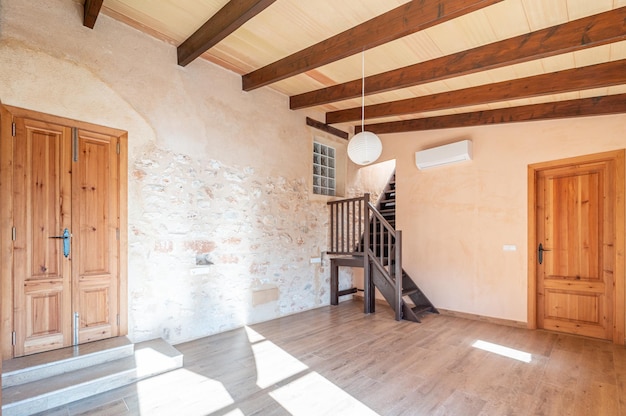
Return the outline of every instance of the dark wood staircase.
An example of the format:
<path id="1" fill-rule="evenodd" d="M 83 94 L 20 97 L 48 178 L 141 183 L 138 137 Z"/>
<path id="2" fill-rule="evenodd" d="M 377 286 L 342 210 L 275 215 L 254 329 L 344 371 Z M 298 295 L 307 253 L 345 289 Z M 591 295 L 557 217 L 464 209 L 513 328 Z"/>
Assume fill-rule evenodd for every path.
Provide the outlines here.
<path id="1" fill-rule="evenodd" d="M 369 203 L 369 193 L 360 198 L 329 202 L 330 209 L 331 239 L 330 249 L 328 253 L 331 257 L 331 304 L 337 305 L 339 296 L 355 292 L 356 288 L 338 291 L 338 266 L 364 267 L 364 293 L 365 313 L 375 312 L 375 287 L 394 309 L 396 318 L 417 322 L 427 313 L 439 313 L 437 310 L 402 267 L 401 250 L 402 232 L 395 229 L 396 196 L 395 172 L 388 182 L 376 205 Z M 369 224 L 365 226 L 366 218 L 369 218 Z M 401 279 L 395 278 L 402 275 Z"/>

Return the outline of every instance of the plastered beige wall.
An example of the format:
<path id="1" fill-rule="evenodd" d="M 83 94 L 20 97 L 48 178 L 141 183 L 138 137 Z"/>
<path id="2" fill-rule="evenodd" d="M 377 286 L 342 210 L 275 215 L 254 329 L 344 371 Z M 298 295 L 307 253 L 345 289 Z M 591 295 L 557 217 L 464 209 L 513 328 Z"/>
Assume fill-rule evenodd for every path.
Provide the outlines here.
<path id="1" fill-rule="evenodd" d="M 128 208 L 129 264 L 129 332 L 134 341 L 162 337 L 174 343 L 329 304 L 328 263 L 310 264 L 311 257 L 319 257 L 327 244 L 327 199 L 311 196 L 312 137 L 325 135 L 306 126 L 306 115 L 321 119 L 323 115 L 289 111 L 287 97 L 266 88 L 247 93 L 241 90 L 241 77 L 200 59 L 183 68 L 176 64 L 176 49 L 101 14 L 93 31 L 82 26 L 82 4 L 69 0 L 47 0 L 43 2 L 0 0 L 0 100 L 5 104 L 126 130 L 129 137 L 129 204 Z M 341 286 L 350 286 L 349 276 L 343 275 Z M 196 266 L 197 259 L 213 265 Z"/>
<path id="2" fill-rule="evenodd" d="M 384 150 L 381 160 L 396 159 L 397 203 L 397 225 L 403 232 L 403 266 L 437 307 L 468 313 L 527 322 L 527 250 L 528 221 L 527 168 L 529 164 L 618 149 L 626 148 L 626 115 L 615 115 L 586 118 L 498 125 L 483 127 L 428 131 L 382 136 Z M 415 165 L 413 156 L 416 151 L 469 138 L 473 143 L 474 161 L 419 172 Z M 503 251 L 503 245 L 516 245 L 516 251 Z"/>

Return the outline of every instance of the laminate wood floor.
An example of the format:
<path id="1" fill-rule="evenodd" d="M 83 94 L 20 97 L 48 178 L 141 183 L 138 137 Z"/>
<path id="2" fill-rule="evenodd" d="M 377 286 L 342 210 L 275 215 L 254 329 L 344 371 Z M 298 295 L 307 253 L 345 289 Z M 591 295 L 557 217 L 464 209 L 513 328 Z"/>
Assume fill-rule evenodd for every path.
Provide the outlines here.
<path id="1" fill-rule="evenodd" d="M 542 331 L 532 331 L 448 316 L 431 315 L 421 324 L 394 321 L 391 309 L 378 305 L 376 314 L 364 315 L 360 301 L 350 301 L 193 341 L 175 346 L 184 354 L 184 368 L 43 413 L 47 415 L 286 415 L 450 415 L 461 416 L 484 415 L 626 415 L 626 349 L 605 342 Z"/>

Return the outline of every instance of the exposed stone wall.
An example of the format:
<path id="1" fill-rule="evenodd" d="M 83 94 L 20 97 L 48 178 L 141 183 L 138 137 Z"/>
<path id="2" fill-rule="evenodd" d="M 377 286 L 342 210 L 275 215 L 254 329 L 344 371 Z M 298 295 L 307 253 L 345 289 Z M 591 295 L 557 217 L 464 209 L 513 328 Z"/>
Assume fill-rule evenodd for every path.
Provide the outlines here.
<path id="1" fill-rule="evenodd" d="M 325 267 L 310 263 L 311 253 L 320 253 L 326 245 L 328 222 L 325 202 L 311 202 L 305 179 L 261 175 L 254 168 L 225 164 L 217 160 L 199 158 L 152 147 L 133 162 L 131 173 L 138 186 L 140 204 L 132 208 L 134 220 L 130 227 L 130 257 L 137 260 L 131 264 L 130 274 L 142 278 L 133 280 L 130 289 L 134 333 L 141 338 L 188 339 L 320 306 L 329 302 L 328 277 Z"/>

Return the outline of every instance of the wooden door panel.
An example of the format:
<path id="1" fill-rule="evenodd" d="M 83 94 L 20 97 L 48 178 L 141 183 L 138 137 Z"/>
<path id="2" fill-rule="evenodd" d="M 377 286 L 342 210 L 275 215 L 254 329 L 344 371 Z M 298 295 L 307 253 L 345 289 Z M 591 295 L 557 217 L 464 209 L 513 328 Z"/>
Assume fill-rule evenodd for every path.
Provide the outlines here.
<path id="1" fill-rule="evenodd" d="M 27 284 L 25 290 L 25 310 L 26 320 L 25 337 L 23 345 L 24 355 L 47 350 L 52 349 L 60 348 L 68 345 L 68 340 L 64 331 L 69 328 L 64 323 L 63 306 L 66 301 L 62 290 L 59 290 L 58 284 Z"/>
<path id="2" fill-rule="evenodd" d="M 546 201 L 548 215 L 552 214 L 552 218 L 546 225 L 545 246 L 551 248 L 552 252 L 545 255 L 551 259 L 546 264 L 548 276 L 556 276 L 575 279 L 600 279 L 600 273 L 601 234 L 602 228 L 599 222 L 601 219 L 602 201 L 598 192 L 601 187 L 601 179 L 599 173 L 591 173 L 584 176 L 579 175 L 571 176 L 548 178 L 551 183 L 547 190 Z"/>
<path id="3" fill-rule="evenodd" d="M 112 307 L 111 302 L 115 297 L 112 292 L 112 285 L 108 284 L 108 278 L 102 278 L 95 280 L 82 280 L 79 286 L 78 301 L 78 309 L 80 312 L 80 320 L 79 343 L 92 341 L 113 336 L 112 332 L 116 327 L 115 323 L 112 319 L 116 310 Z"/>
<path id="4" fill-rule="evenodd" d="M 14 244 L 14 321 L 16 336 L 15 355 L 19 356 L 69 345 L 71 341 L 71 330 L 70 261 L 63 256 L 61 240 L 49 238 L 62 234 L 64 228 L 70 227 L 70 194 L 69 159 L 63 156 L 70 148 L 70 130 L 66 127 L 19 118 L 16 121 L 16 135 L 14 145 L 14 218 L 16 233 Z"/>
<path id="5" fill-rule="evenodd" d="M 601 294 L 580 294 L 573 292 L 566 293 L 559 291 L 553 291 L 548 289 L 546 292 L 546 317 L 551 318 L 578 321 L 582 323 L 593 324 L 600 324 Z"/>
<path id="6" fill-rule="evenodd" d="M 78 134 L 78 159 L 75 163 L 73 181 L 74 193 L 73 198 L 74 228 L 80 231 L 74 240 L 75 262 L 73 271 L 75 312 L 79 314 L 79 342 L 87 342 L 117 335 L 119 247 L 118 233 L 119 221 L 118 177 L 117 138 L 82 130 Z"/>
<path id="7" fill-rule="evenodd" d="M 537 179 L 537 237 L 547 251 L 543 253 L 544 264 L 537 264 L 537 325 L 541 328 L 556 330 L 598 338 L 611 339 L 613 322 L 612 297 L 613 284 L 612 239 L 613 234 L 609 231 L 613 225 L 611 212 L 612 196 L 608 185 L 610 181 L 610 162 L 603 162 L 549 169 L 539 172 Z"/>

